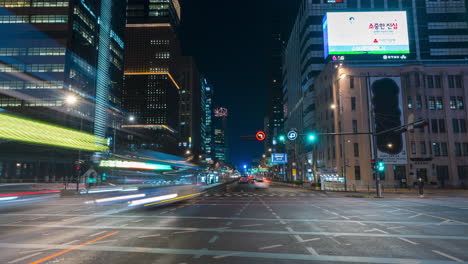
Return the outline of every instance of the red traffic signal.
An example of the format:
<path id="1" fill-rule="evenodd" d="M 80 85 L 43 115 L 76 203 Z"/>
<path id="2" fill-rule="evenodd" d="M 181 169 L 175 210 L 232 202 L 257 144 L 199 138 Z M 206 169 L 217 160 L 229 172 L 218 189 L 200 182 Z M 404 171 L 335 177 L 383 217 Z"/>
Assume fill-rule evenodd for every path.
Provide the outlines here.
<path id="1" fill-rule="evenodd" d="M 255 138 L 259 141 L 264 141 L 266 138 L 266 133 L 263 131 L 258 131 L 255 136 Z"/>

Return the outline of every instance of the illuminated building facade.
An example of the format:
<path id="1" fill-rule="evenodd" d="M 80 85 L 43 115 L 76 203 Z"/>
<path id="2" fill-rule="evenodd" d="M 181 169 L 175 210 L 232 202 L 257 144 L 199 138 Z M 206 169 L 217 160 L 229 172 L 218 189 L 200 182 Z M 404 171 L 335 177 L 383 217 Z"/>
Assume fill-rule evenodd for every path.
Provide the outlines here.
<path id="1" fill-rule="evenodd" d="M 202 153 L 206 154 L 206 158 L 213 158 L 214 149 L 213 128 L 213 97 L 214 91 L 212 86 L 208 82 L 206 78 L 201 78 L 201 109 L 202 113 L 201 120 L 201 129 L 202 149 Z"/>
<path id="2" fill-rule="evenodd" d="M 125 18 L 126 2 L 105 0 L 97 1 L 86 0 L 76 1 L 65 0 L 61 1 L 27 0 L 19 1 L 0 1 L 0 30 L 2 37 L 0 44 L 0 107 L 9 112 L 36 120 L 84 131 L 102 138 L 112 137 L 114 129 L 118 127 L 120 122 L 121 90 L 123 79 L 123 65 Z M 3 164 L 3 176 L 7 175 L 8 181 L 13 181 L 17 178 L 35 177 L 40 181 L 46 173 L 51 180 L 57 175 L 70 175 L 68 163 L 76 161 L 76 152 L 60 149 L 52 150 L 44 146 L 24 146 L 19 143 L 7 142 L 2 145 L 2 151 L 8 151 L 5 155 L 16 164 Z M 47 161 L 56 159 L 57 164 L 53 169 Z M 53 158 L 44 158 L 44 153 L 55 153 Z M 74 100 L 67 101 L 67 97 Z"/>
<path id="3" fill-rule="evenodd" d="M 181 55 L 180 44 L 176 32 L 180 19 L 180 9 L 178 1 L 166 1 L 130 0 L 128 4 L 127 13 L 124 87 L 122 95 L 123 107 L 134 118 L 133 122 L 128 122 L 124 127 L 145 136 L 132 138 L 130 134 L 128 143 L 132 149 L 150 149 L 178 154 L 179 134 L 179 108 L 181 87 L 177 65 Z"/>
<path id="4" fill-rule="evenodd" d="M 228 162 L 229 160 L 228 152 L 227 131 L 227 126 L 228 110 L 225 108 L 222 107 L 214 109 L 214 130 L 213 134 L 214 144 L 214 158 L 219 161 Z"/>

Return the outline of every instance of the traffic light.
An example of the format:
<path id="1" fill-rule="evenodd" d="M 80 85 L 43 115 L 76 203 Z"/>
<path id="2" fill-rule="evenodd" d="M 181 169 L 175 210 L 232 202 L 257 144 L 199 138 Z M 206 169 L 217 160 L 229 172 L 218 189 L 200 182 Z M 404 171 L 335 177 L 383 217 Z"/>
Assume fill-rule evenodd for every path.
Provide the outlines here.
<path id="1" fill-rule="evenodd" d="M 383 161 L 379 161 L 377 165 L 377 168 L 378 172 L 384 172 L 385 170 L 385 165 Z"/>
<path id="2" fill-rule="evenodd" d="M 312 133 L 308 135 L 307 138 L 309 142 L 313 143 L 317 141 L 317 135 L 314 133 Z"/>
<path id="3" fill-rule="evenodd" d="M 279 139 L 280 142 L 284 142 L 286 138 L 285 137 L 284 135 L 280 135 L 278 139 Z"/>

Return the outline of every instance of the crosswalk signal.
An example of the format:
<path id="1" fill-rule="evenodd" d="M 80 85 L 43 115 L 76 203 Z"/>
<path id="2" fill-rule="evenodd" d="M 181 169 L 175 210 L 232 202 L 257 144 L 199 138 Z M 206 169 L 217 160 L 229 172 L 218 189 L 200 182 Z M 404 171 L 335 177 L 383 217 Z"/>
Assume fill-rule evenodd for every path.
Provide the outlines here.
<path id="1" fill-rule="evenodd" d="M 377 165 L 377 170 L 380 172 L 384 172 L 385 170 L 385 165 L 383 161 L 379 161 Z"/>

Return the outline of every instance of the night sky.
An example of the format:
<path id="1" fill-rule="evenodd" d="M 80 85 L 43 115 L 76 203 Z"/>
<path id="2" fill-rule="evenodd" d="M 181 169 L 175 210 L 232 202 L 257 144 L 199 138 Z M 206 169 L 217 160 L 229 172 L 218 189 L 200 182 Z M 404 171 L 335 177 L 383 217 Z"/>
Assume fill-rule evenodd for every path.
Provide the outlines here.
<path id="1" fill-rule="evenodd" d="M 195 57 L 200 72 L 204 74 L 214 87 L 215 93 L 214 103 L 216 107 L 222 106 L 228 108 L 229 112 L 228 123 L 228 136 L 230 152 L 230 160 L 237 165 L 259 157 L 263 151 L 263 143 L 242 141 L 240 136 L 254 135 L 256 131 L 263 129 L 264 116 L 267 108 L 268 88 L 268 74 L 267 70 L 269 37 L 271 33 L 271 16 L 274 1 L 260 0 L 219 1 L 211 0 L 181 0 L 182 8 L 182 17 L 181 34 L 184 53 Z M 292 4 L 282 7 L 288 15 L 296 9 Z M 290 2 L 277 0 L 278 3 Z"/>

